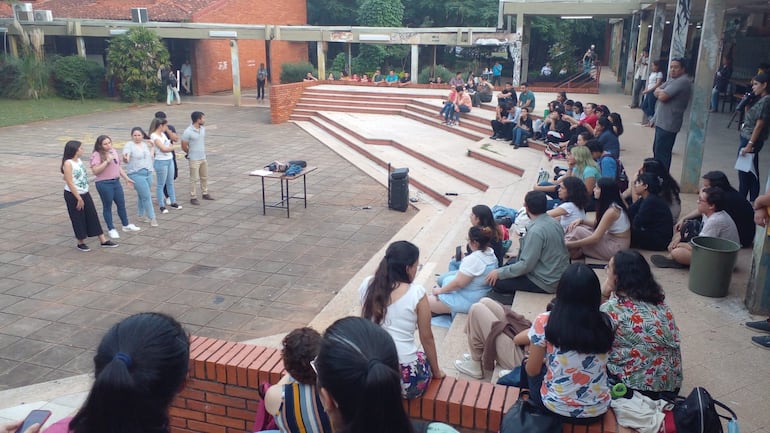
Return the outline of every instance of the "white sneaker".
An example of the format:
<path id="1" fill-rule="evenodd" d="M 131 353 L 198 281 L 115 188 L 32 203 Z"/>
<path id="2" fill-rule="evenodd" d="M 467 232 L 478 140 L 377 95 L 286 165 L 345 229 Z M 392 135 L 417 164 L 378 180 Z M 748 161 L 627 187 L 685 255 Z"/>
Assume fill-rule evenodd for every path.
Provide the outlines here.
<path id="1" fill-rule="evenodd" d="M 129 224 L 125 226 L 123 226 L 122 230 L 125 232 L 130 232 L 139 231 L 141 230 L 140 227 L 136 226 L 133 224 Z"/>
<path id="2" fill-rule="evenodd" d="M 116 229 L 112 229 L 108 231 L 108 235 L 112 238 L 114 239 L 118 239 L 120 237 L 118 232 Z"/>
<path id="3" fill-rule="evenodd" d="M 484 375 L 481 367 L 481 363 L 476 361 L 470 360 L 455 360 L 454 364 L 456 369 L 460 372 L 475 379 L 482 379 Z"/>
<path id="4" fill-rule="evenodd" d="M 150 226 L 153 227 L 158 227 L 158 223 L 156 219 L 154 218 L 153 217 L 150 221 Z"/>

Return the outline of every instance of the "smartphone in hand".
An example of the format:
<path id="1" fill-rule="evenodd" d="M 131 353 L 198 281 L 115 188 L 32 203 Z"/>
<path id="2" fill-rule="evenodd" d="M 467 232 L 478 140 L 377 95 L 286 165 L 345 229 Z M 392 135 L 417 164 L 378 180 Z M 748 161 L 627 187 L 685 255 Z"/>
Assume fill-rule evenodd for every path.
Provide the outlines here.
<path id="1" fill-rule="evenodd" d="M 16 431 L 16 433 L 24 433 L 28 428 L 34 424 L 40 424 L 41 427 L 47 420 L 51 416 L 51 411 L 47 410 L 32 410 L 25 419 L 22 423 L 20 427 Z"/>
<path id="2" fill-rule="evenodd" d="M 458 263 L 459 262 L 462 260 L 462 247 L 458 245 L 456 248 L 455 259 Z"/>

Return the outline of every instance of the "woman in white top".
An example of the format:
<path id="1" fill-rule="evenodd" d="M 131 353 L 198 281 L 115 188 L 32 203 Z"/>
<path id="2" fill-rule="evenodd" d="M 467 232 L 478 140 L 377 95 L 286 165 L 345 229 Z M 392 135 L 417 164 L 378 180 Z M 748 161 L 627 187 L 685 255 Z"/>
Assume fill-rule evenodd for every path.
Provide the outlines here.
<path id="1" fill-rule="evenodd" d="M 385 257 L 381 261 L 374 276 L 366 278 L 359 289 L 362 306 L 362 316 L 381 326 L 391 335 L 397 348 L 402 380 L 402 397 L 409 399 L 419 397 L 424 393 L 432 377 L 441 378 L 445 376 L 438 364 L 434 339 L 431 328 L 431 314 L 425 290 L 422 286 L 412 283 L 416 275 L 419 264 L 419 248 L 408 241 L 396 241 L 387 248 Z M 415 327 L 418 331 L 425 352 L 419 351 L 414 338 Z"/>
<path id="2" fill-rule="evenodd" d="M 499 265 L 493 249 L 490 247 L 493 234 L 491 227 L 473 226 L 468 231 L 468 246 L 471 252 L 463 258 L 457 271 L 450 271 L 437 277 L 437 285 L 432 290 L 433 294 L 428 297 L 431 312 L 437 314 L 446 314 L 467 313 L 471 306 L 487 294 L 492 287 L 484 281 L 488 274 Z"/>
<path id="3" fill-rule="evenodd" d="M 641 107 L 644 113 L 642 126 L 648 126 L 649 117 L 650 118 L 654 116 L 657 99 L 654 95 L 654 90 L 658 88 L 663 82 L 663 75 L 660 71 L 660 62 L 656 60 L 650 63 L 651 72 L 646 83 L 646 88 L 642 93 L 642 103 Z"/>
<path id="4" fill-rule="evenodd" d="M 169 139 L 165 133 L 167 130 L 167 119 L 163 118 L 156 118 L 151 122 L 150 129 L 150 137 L 152 144 L 155 149 L 154 160 L 154 168 L 156 172 L 157 181 L 156 186 L 156 199 L 159 205 L 161 213 L 168 213 L 164 201 L 164 186 L 171 202 L 170 207 L 177 209 L 181 209 L 176 200 L 174 185 L 173 155 L 173 144 Z"/>
<path id="5" fill-rule="evenodd" d="M 575 220 L 571 223 L 565 236 L 566 245 L 573 259 L 586 256 L 608 261 L 616 252 L 630 248 L 631 228 L 626 206 L 620 195 L 617 184 L 613 178 L 602 177 L 594 188 L 594 195 L 597 201 L 597 208 L 596 221 L 589 223 L 584 219 Z"/>
<path id="6" fill-rule="evenodd" d="M 579 177 L 573 176 L 567 176 L 562 178 L 558 193 L 559 200 L 561 200 L 561 204 L 547 212 L 548 215 L 559 220 L 565 232 L 573 221 L 580 219 L 581 220 L 586 218 L 585 209 L 589 202 L 588 196 L 585 183 Z"/>
<path id="7" fill-rule="evenodd" d="M 86 252 L 91 250 L 84 241 L 89 237 L 98 236 L 102 247 L 115 247 L 119 245 L 106 238 L 103 232 L 94 203 L 90 195 L 86 168 L 81 159 L 83 151 L 81 142 L 72 140 L 66 143 L 64 150 L 60 169 L 65 182 L 64 189 L 64 197 L 75 236 L 78 242 L 76 246 L 80 251 Z"/>
<path id="8" fill-rule="evenodd" d="M 149 222 L 152 228 L 158 226 L 154 209 L 152 203 L 151 193 L 153 164 L 153 154 L 154 148 L 145 141 L 147 137 L 144 131 L 139 127 L 135 127 L 131 129 L 132 140 L 126 143 L 123 148 L 123 159 L 126 164 L 125 169 L 126 173 L 133 181 L 134 188 L 137 193 L 137 208 L 139 220 L 145 222 Z"/>

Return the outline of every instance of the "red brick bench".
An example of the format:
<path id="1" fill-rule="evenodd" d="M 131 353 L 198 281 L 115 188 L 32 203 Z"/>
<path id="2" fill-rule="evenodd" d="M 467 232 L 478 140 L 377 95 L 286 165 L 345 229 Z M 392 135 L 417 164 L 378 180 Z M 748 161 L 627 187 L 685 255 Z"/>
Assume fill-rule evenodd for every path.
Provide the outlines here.
<path id="1" fill-rule="evenodd" d="M 285 372 L 279 350 L 229 341 L 200 337 L 191 337 L 191 345 L 189 377 L 185 388 L 174 401 L 170 413 L 171 433 L 242 433 L 251 431 L 256 410 L 260 397 L 257 391 L 258 385 L 263 382 L 276 383 Z M 445 422 L 463 431 L 498 432 L 503 414 L 518 398 L 518 389 L 481 382 L 447 377 L 442 380 L 433 381 L 422 398 L 404 402 L 405 407 L 411 417 L 418 419 Z M 564 433 L 617 433 L 618 427 L 611 411 L 604 418 L 604 422 L 586 426 L 565 425 Z"/>

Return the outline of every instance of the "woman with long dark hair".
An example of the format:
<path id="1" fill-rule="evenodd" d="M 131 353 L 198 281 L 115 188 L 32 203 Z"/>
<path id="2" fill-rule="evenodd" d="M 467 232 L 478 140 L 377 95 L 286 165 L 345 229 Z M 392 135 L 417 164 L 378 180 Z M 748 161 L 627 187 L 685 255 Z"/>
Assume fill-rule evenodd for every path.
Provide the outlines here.
<path id="1" fill-rule="evenodd" d="M 109 329 L 102 339 L 93 358 L 95 367 L 94 381 L 86 401 L 73 418 L 64 418 L 47 429 L 44 433 L 169 433 L 168 410 L 174 398 L 182 388 L 187 376 L 189 361 L 189 338 L 180 324 L 169 316 L 159 313 L 141 313 L 126 318 Z"/>
<path id="2" fill-rule="evenodd" d="M 81 141 L 70 140 L 65 145 L 60 170 L 65 181 L 64 190 L 64 198 L 75 236 L 78 242 L 76 246 L 78 250 L 86 252 L 91 250 L 85 242 L 88 237 L 98 236 L 101 246 L 108 248 L 116 247 L 119 245 L 105 237 L 93 201 L 89 192 L 89 187 L 87 173 L 81 158 L 83 151 Z"/>
<path id="3" fill-rule="evenodd" d="M 123 160 L 126 164 L 126 169 L 127 174 L 133 181 L 133 185 L 137 195 L 137 211 L 139 220 L 145 222 L 149 223 L 151 227 L 157 227 L 158 225 L 152 201 L 151 193 L 154 152 L 154 148 L 146 140 L 149 138 L 141 127 L 135 127 L 131 129 L 132 139 L 125 144 L 123 148 Z"/>
<path id="4" fill-rule="evenodd" d="M 408 241 L 396 241 L 388 246 L 385 256 L 381 261 L 374 276 L 366 278 L 359 288 L 359 292 L 362 304 L 362 316 L 385 329 L 391 336 L 396 344 L 402 380 L 402 397 L 409 399 L 419 397 L 424 393 L 432 377 L 440 378 L 444 376 L 438 364 L 434 339 L 431 328 L 431 313 L 425 289 L 421 286 L 413 283 L 419 264 L 419 248 Z M 417 329 L 425 352 L 419 351 L 414 338 L 415 329 Z"/>
<path id="5" fill-rule="evenodd" d="M 683 372 L 679 330 L 674 320 L 673 313 L 665 302 L 665 296 L 661 286 L 657 283 L 645 258 L 636 250 L 624 250 L 615 254 L 607 266 L 607 276 L 601 293 L 606 300 L 600 309 L 609 315 L 616 334 L 607 365 L 611 383 L 623 383 L 629 388 L 640 392 L 654 399 L 671 399 L 677 396 L 682 384 Z"/>
<path id="6" fill-rule="evenodd" d="M 112 203 L 116 204 L 118 215 L 121 220 L 124 232 L 139 231 L 139 227 L 129 223 L 125 202 L 124 192 L 119 178 L 123 178 L 128 183 L 133 185 L 133 180 L 129 178 L 121 166 L 119 156 L 112 146 L 112 139 L 106 135 L 100 135 L 96 140 L 90 162 L 90 166 L 95 178 L 95 184 L 103 205 L 103 216 L 108 229 L 108 233 L 111 238 L 115 239 L 120 237 L 114 225 L 112 217 Z"/>
<path id="7" fill-rule="evenodd" d="M 648 172 L 639 175 L 635 181 L 633 187 L 636 195 L 641 197 L 629 207 L 628 213 L 631 224 L 631 247 L 641 249 L 656 251 L 665 251 L 672 238 L 673 224 L 669 207 L 660 196 L 663 179 L 652 173 Z"/>
<path id="8" fill-rule="evenodd" d="M 588 424 L 596 421 L 609 407 L 611 399 L 607 382 L 606 365 L 609 351 L 612 347 L 614 335 L 608 316 L 599 310 L 601 299 L 601 287 L 597 276 L 588 266 L 579 263 L 570 265 L 562 276 L 557 287 L 555 303 L 552 310 L 541 314 L 536 317 L 529 332 L 530 345 L 529 356 L 525 366 L 531 391 L 530 400 L 571 423 Z"/>
<path id="9" fill-rule="evenodd" d="M 642 126 L 649 126 L 649 119 L 654 116 L 657 99 L 654 94 L 654 91 L 663 84 L 663 75 L 660 69 L 660 61 L 656 60 L 650 62 L 650 74 L 646 82 L 646 88 L 642 93 L 642 103 L 641 107 L 643 114 Z"/>
<path id="10" fill-rule="evenodd" d="M 173 171 L 174 163 L 174 152 L 173 144 L 168 137 L 166 133 L 168 130 L 168 121 L 164 118 L 154 118 L 149 129 L 151 142 L 154 148 L 154 169 L 156 173 L 157 180 L 156 187 L 156 198 L 161 213 L 168 213 L 164 200 L 164 189 L 168 193 L 171 203 L 169 206 L 176 209 L 183 208 L 177 203 L 174 184 L 174 175 Z"/>
<path id="11" fill-rule="evenodd" d="M 597 211 L 595 221 L 587 221 L 587 219 L 578 219 L 572 222 L 565 235 L 566 246 L 573 258 L 578 258 L 584 255 L 603 260 L 607 260 L 619 250 L 630 248 L 631 228 L 626 206 L 620 195 L 617 184 L 613 178 L 602 177 L 598 181 L 594 190 Z"/>
<path id="12" fill-rule="evenodd" d="M 748 200 L 753 203 L 759 194 L 759 167 L 758 162 L 759 154 L 767 139 L 770 128 L 770 102 L 768 84 L 768 74 L 764 73 L 756 76 L 752 79 L 752 92 L 758 99 L 746 111 L 740 134 L 740 142 L 738 152 L 740 156 L 752 155 L 752 170 L 744 171 L 739 169 L 739 192 L 744 199 L 748 194 Z"/>
<path id="13" fill-rule="evenodd" d="M 646 173 L 650 173 L 662 179 L 661 188 L 659 195 L 668 205 L 672 215 L 673 221 L 675 224 L 680 215 L 681 209 L 680 188 L 677 182 L 661 162 L 654 158 L 646 158 L 643 163 L 642 167 L 639 169 L 638 174 Z M 635 189 L 631 186 L 630 190 L 631 204 L 639 199 L 640 195 L 636 193 Z"/>
<path id="14" fill-rule="evenodd" d="M 580 178 L 573 176 L 567 176 L 562 179 L 558 194 L 561 203 L 556 207 L 547 212 L 548 215 L 559 220 L 565 232 L 572 222 L 579 219 L 583 219 L 587 216 L 585 210 L 589 203 L 589 198 L 587 193 L 585 184 Z"/>

